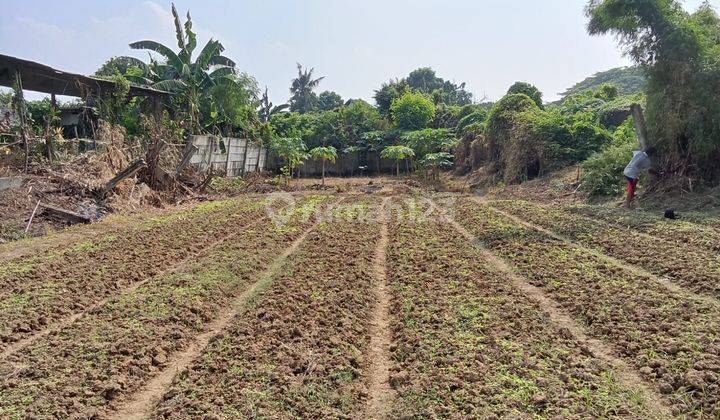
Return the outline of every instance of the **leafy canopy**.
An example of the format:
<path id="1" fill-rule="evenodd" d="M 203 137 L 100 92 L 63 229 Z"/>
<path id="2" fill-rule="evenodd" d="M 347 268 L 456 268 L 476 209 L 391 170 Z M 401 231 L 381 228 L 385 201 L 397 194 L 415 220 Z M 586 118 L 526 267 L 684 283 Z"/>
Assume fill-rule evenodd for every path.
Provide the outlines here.
<path id="1" fill-rule="evenodd" d="M 335 147 L 331 146 L 320 146 L 314 148 L 310 150 L 309 154 L 312 158 L 326 160 L 331 162 L 335 162 L 337 155 L 337 151 Z"/>
<path id="2" fill-rule="evenodd" d="M 381 153 L 381 158 L 400 160 L 416 156 L 413 149 L 409 147 L 400 145 L 392 145 L 394 146 L 389 146 L 383 149 Z"/>
<path id="3" fill-rule="evenodd" d="M 539 108 L 543 108 L 542 94 L 537 87 L 525 82 L 517 82 L 511 86 L 506 94 L 522 94 L 526 95 L 532 99 Z"/>
<path id="4" fill-rule="evenodd" d="M 404 130 L 417 130 L 425 128 L 433 119 L 435 115 L 435 107 L 432 101 L 425 95 L 418 93 L 408 92 L 393 101 L 391 107 L 391 113 L 397 128 Z"/>
<path id="5" fill-rule="evenodd" d="M 720 85 L 720 19 L 707 1 L 693 14 L 686 12 L 677 0 L 591 0 L 588 5 L 587 12 L 589 17 L 588 32 L 594 35 L 612 34 L 617 37 L 625 53 L 644 69 L 648 78 L 646 116 L 651 144 L 657 148 L 665 166 L 677 173 L 694 172 L 699 178 L 711 180 L 720 178 L 720 166 L 716 165 L 720 157 L 720 103 L 717 99 Z"/>
<path id="6" fill-rule="evenodd" d="M 344 102 L 341 96 L 335 92 L 331 91 L 323 91 L 318 97 L 318 108 L 322 111 L 329 111 L 343 106 Z"/>

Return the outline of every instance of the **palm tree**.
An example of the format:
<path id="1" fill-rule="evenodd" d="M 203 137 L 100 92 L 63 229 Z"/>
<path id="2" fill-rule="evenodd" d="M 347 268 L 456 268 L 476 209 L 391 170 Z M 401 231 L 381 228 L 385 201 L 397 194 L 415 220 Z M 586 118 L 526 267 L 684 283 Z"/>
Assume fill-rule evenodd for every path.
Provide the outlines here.
<path id="1" fill-rule="evenodd" d="M 325 77 L 322 77 L 313 80 L 313 68 L 307 69 L 303 71 L 302 65 L 297 62 L 298 77 L 293 80 L 290 89 L 291 94 L 290 105 L 290 110 L 294 112 L 306 113 L 311 111 L 317 106 L 317 97 L 313 91 Z"/>
<path id="2" fill-rule="evenodd" d="M 230 59 L 222 55 L 224 48 L 219 41 L 210 39 L 193 62 L 192 55 L 197 45 L 196 35 L 192 30 L 192 20 L 188 11 L 186 23 L 182 26 L 180 18 L 173 3 L 172 8 L 176 32 L 177 44 L 180 50 L 177 54 L 170 48 L 156 41 L 146 40 L 130 43 L 131 48 L 153 51 L 159 54 L 164 58 L 164 62 L 158 62 L 150 58 L 150 65 L 132 57 L 122 57 L 131 61 L 143 71 L 143 76 L 131 76 L 127 78 L 132 82 L 142 84 L 158 89 L 174 92 L 181 98 L 182 105 L 189 114 L 191 128 L 198 129 L 200 116 L 200 101 L 210 96 L 211 89 L 217 85 L 238 83 L 237 74 L 235 70 L 235 63 Z"/>
<path id="3" fill-rule="evenodd" d="M 267 85 L 264 92 L 260 103 L 260 107 L 258 113 L 260 117 L 263 122 L 269 122 L 272 115 L 282 112 L 290 106 L 289 104 L 284 104 L 273 106 L 273 103 L 269 101 L 268 90 Z"/>

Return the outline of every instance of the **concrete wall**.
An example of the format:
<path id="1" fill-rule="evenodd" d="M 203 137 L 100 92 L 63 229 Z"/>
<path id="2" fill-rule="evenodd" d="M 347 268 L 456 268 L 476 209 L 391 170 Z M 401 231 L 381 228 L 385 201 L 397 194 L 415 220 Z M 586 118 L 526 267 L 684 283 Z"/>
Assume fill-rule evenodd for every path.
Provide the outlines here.
<path id="1" fill-rule="evenodd" d="M 325 162 L 325 173 L 329 176 L 341 176 L 360 175 L 361 171 L 364 175 L 375 173 L 377 168 L 376 155 L 367 155 L 359 153 L 350 153 L 339 156 L 335 163 Z M 322 161 L 314 159 L 307 159 L 300 168 L 301 176 L 306 177 L 320 177 L 322 170 Z M 380 170 L 384 173 L 395 173 L 395 161 L 388 159 L 381 159 L 380 164 Z M 271 154 L 266 169 L 270 171 L 278 171 L 282 164 L 281 160 Z M 405 172 L 405 163 L 401 161 L 401 170 Z M 359 167 L 365 167 L 362 171 Z"/>
<path id="2" fill-rule="evenodd" d="M 265 147 L 258 146 L 251 141 L 244 139 L 210 136 L 191 136 L 190 140 L 198 149 L 189 162 L 201 171 L 205 171 L 210 166 L 216 172 L 225 172 L 227 177 L 241 176 L 248 172 L 265 170 L 267 153 Z M 224 148 L 220 146 L 220 142 L 224 143 Z M 258 157 L 259 158 L 259 170 L 258 168 Z"/>

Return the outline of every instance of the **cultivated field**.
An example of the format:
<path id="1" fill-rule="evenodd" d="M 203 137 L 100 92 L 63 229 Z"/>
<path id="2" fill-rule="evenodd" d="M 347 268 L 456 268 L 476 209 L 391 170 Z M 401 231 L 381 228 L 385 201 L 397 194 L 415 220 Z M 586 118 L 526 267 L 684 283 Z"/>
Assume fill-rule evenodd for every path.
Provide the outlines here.
<path id="1" fill-rule="evenodd" d="M 720 222 L 700 215 L 681 221 L 668 221 L 648 213 L 626 214 L 590 206 L 562 207 L 523 201 L 484 201 L 475 197 L 424 193 L 405 187 L 331 193 L 255 196 L 205 203 L 159 216 L 114 220 L 2 248 L 0 263 L 0 418 L 318 418 L 537 417 L 720 418 Z"/>

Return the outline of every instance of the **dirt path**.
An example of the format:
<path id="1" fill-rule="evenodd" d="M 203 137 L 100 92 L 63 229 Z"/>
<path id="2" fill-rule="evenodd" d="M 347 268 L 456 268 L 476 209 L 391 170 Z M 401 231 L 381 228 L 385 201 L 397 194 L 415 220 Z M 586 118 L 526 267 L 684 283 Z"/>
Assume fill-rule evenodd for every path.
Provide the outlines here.
<path id="1" fill-rule="evenodd" d="M 369 369 L 369 396 L 364 417 L 370 419 L 379 419 L 386 418 L 394 392 L 390 386 L 390 347 L 392 339 L 389 324 L 389 313 L 390 299 L 387 282 L 387 268 L 386 264 L 389 239 L 388 228 L 388 215 L 385 207 L 388 199 L 385 199 L 379 215 L 380 231 L 380 236 L 374 256 L 373 267 L 377 304 L 374 311 L 370 330 L 371 336 L 370 349 L 368 357 L 371 362 Z"/>
<path id="2" fill-rule="evenodd" d="M 6 358 L 16 352 L 30 345 L 39 339 L 64 328 L 70 325 L 87 314 L 101 307 L 116 297 L 130 293 L 136 290 L 154 279 L 167 275 L 179 269 L 189 262 L 194 261 L 203 256 L 208 254 L 225 242 L 241 234 L 243 230 L 259 223 L 265 219 L 258 219 L 247 224 L 236 231 L 221 237 L 213 241 L 205 248 L 199 251 L 189 255 L 166 268 L 153 276 L 132 284 L 113 295 L 107 297 L 95 303 L 84 310 L 74 313 L 23 339 L 16 341 L 5 348 L 0 354 L 0 360 Z"/>
<path id="3" fill-rule="evenodd" d="M 686 289 L 667 278 L 656 275 L 644 269 L 626 261 L 613 257 L 593 248 L 585 246 L 545 228 L 524 220 L 503 210 L 496 208 L 490 203 L 481 199 L 473 198 L 474 201 L 489 206 L 489 208 L 514 222 L 552 237 L 578 249 L 582 250 L 600 258 L 612 265 L 629 271 L 636 275 L 649 278 L 656 282 L 669 291 L 680 295 L 686 298 L 698 301 L 713 306 L 718 306 L 720 302 L 714 297 L 690 291 Z"/>
<path id="4" fill-rule="evenodd" d="M 502 259 L 498 257 L 489 250 L 479 244 L 476 237 L 452 218 L 443 213 L 437 205 L 431 200 L 431 204 L 437 212 L 443 216 L 447 222 L 451 224 L 455 230 L 480 249 L 486 260 L 498 270 L 507 276 L 515 286 L 541 305 L 548 314 L 552 322 L 568 331 L 574 336 L 577 341 L 581 342 L 592 355 L 604 360 L 615 368 L 615 372 L 620 383 L 629 388 L 639 389 L 643 394 L 652 418 L 672 418 L 671 410 L 657 392 L 647 385 L 637 372 L 616 356 L 611 348 L 601 341 L 589 337 L 584 328 L 563 312 L 554 301 L 546 296 L 543 291 L 527 282 L 524 278 L 515 273 L 511 267 Z"/>
<path id="5" fill-rule="evenodd" d="M 173 357 L 164 368 L 141 389 L 127 399 L 110 417 L 117 420 L 144 419 L 149 417 L 155 405 L 160 399 L 172 382 L 174 376 L 187 368 L 197 356 L 199 356 L 211 341 L 225 330 L 233 319 L 241 313 L 255 296 L 268 286 L 276 272 L 280 269 L 287 258 L 297 250 L 317 224 L 315 224 L 303 232 L 267 269 L 258 275 L 258 280 L 234 300 L 230 309 L 220 317 L 208 324 L 204 333 L 195 338 L 194 342 L 187 349 Z"/>

